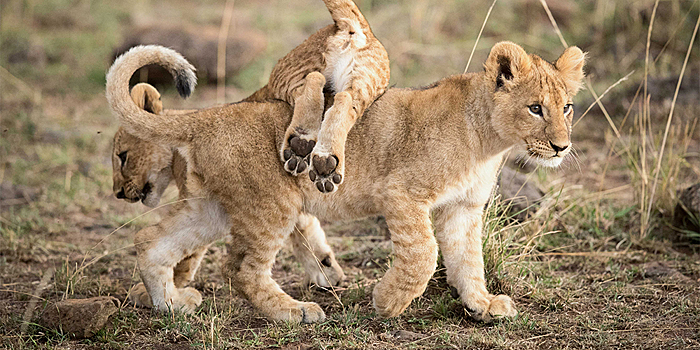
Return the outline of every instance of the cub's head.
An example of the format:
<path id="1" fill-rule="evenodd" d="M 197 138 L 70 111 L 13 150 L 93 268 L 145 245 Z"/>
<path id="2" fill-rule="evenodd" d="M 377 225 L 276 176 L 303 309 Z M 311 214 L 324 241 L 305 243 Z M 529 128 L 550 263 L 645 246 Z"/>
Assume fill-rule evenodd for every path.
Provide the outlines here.
<path id="1" fill-rule="evenodd" d="M 140 200 L 146 205 L 150 207 L 156 206 L 172 178 L 171 164 L 173 153 L 170 149 L 138 138 L 128 133 L 121 127 L 115 135 L 113 141 L 112 163 L 113 167 L 113 190 L 117 198 L 133 203 Z M 150 85 L 142 83 L 132 87 L 131 97 L 139 107 L 156 114 L 162 113 L 162 105 L 158 91 Z"/>
<path id="2" fill-rule="evenodd" d="M 542 165 L 550 167 L 557 167 L 572 149 L 571 134 L 573 111 L 573 98 L 582 87 L 583 71 L 586 56 L 578 47 L 569 47 L 554 63 L 550 63 L 535 55 L 529 55 L 519 46 L 510 42 L 500 42 L 493 47 L 485 64 L 485 71 L 493 92 L 494 108 L 492 123 L 499 136 L 510 143 L 518 145 L 529 158 Z"/>

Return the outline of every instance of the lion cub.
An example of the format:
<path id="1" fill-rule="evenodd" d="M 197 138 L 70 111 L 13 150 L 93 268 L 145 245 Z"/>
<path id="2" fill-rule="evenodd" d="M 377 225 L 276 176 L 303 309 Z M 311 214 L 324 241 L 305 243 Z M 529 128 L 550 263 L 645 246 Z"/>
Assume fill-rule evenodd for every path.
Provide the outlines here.
<path id="1" fill-rule="evenodd" d="M 120 128 L 114 135 L 112 156 L 113 172 L 113 189 L 117 198 L 133 203 L 141 200 L 144 205 L 154 207 L 158 204 L 164 191 L 173 179 L 176 183 L 181 201 L 189 197 L 186 185 L 187 171 L 187 162 L 177 149 L 173 149 L 140 139 Z M 325 234 L 317 218 L 310 215 L 300 215 L 290 239 L 295 256 L 304 268 L 305 274 L 304 285 L 313 284 L 324 287 L 337 286 L 345 276 L 326 240 Z M 131 88 L 131 98 L 139 108 L 154 114 L 174 116 L 193 112 L 197 110 L 164 110 L 159 93 L 152 85 L 141 83 Z M 183 289 L 193 278 L 209 245 L 200 247 L 177 263 L 173 270 L 175 286 Z M 129 296 L 133 303 L 138 306 L 152 307 L 151 299 L 146 290 L 144 284 L 140 283 L 131 290 Z"/>
<path id="2" fill-rule="evenodd" d="M 280 149 L 280 154 L 285 170 L 294 176 L 309 170 L 309 176 L 318 190 L 324 193 L 334 192 L 344 179 L 345 159 L 345 142 L 349 131 L 371 103 L 386 90 L 390 74 L 388 55 L 384 47 L 373 34 L 368 23 L 352 0 L 324 0 L 333 20 L 334 24 L 321 29 L 295 48 L 278 62 L 270 75 L 269 83 L 244 101 L 256 101 L 275 99 L 286 101 L 294 107 L 293 118 L 285 133 L 285 137 Z M 325 90 L 335 95 L 333 105 L 326 111 L 322 122 L 320 116 L 324 110 L 323 91 L 310 91 L 304 89 L 304 81 L 311 72 L 321 72 L 326 81 Z M 350 99 L 350 103 L 340 102 Z"/>

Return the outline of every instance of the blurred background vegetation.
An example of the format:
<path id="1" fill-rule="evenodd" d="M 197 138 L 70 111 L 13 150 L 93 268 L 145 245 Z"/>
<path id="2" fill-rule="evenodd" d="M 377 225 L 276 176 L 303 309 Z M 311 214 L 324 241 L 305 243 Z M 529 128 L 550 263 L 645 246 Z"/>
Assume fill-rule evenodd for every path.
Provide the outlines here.
<path id="1" fill-rule="evenodd" d="M 166 107 L 205 107 L 216 103 L 216 48 L 225 5 L 223 1 L 188 2 L 184 1 L 4 0 L 0 4 L 0 98 L 2 137 L 0 141 L 0 180 L 39 189 L 43 204 L 58 203 L 92 207 L 102 202 L 89 199 L 109 196 L 110 138 L 117 126 L 103 99 L 105 72 L 115 55 L 138 43 L 155 43 L 172 47 L 184 53 L 199 68 L 200 86 L 194 97 L 184 102 L 174 96 L 169 79 L 158 79 L 158 72 L 136 74 L 134 79 L 149 80 L 166 93 Z M 613 88 L 576 127 L 574 135 L 581 160 L 574 172 L 592 192 L 632 183 L 622 197 L 638 204 L 640 216 L 646 209 L 655 166 L 675 88 L 699 10 L 698 1 L 662 1 L 654 14 L 654 1 L 589 1 L 549 1 L 549 7 L 567 42 L 590 53 L 586 69 L 591 88 L 577 96 L 577 119 L 605 89 L 629 74 L 629 78 Z M 491 1 L 411 1 L 357 0 L 389 54 L 391 59 L 391 84 L 399 87 L 425 85 L 442 77 L 463 71 Z M 316 30 L 331 21 L 324 7 L 316 0 L 282 1 L 240 1 L 235 2 L 227 43 L 225 102 L 237 101 L 263 85 L 277 60 Z M 673 210 L 676 190 L 698 176 L 697 128 L 693 128 L 700 88 L 700 53 L 695 43 L 685 74 L 671 128 L 671 145 L 663 159 L 662 190 L 657 193 L 662 212 Z M 469 71 L 478 71 L 492 44 L 501 40 L 511 40 L 551 61 L 564 50 L 541 3 L 533 0 L 501 0 L 495 5 L 476 50 Z M 649 109 L 637 90 L 648 73 Z M 649 43 L 649 61 L 645 64 L 648 31 L 653 13 L 655 20 Z M 604 107 L 612 120 L 607 121 L 600 107 Z M 62 205 L 52 214 L 59 215 L 66 207 Z"/>
<path id="2" fill-rule="evenodd" d="M 218 104 L 216 80 L 217 46 L 226 1 L 90 0 L 0 0 L 0 272 L 23 271 L 18 281 L 36 280 L 36 266 L 82 254 L 114 228 L 142 214 L 142 205 L 128 205 L 113 198 L 111 187 L 111 139 L 118 126 L 104 99 L 105 72 L 117 54 L 138 43 L 160 44 L 178 49 L 199 68 L 200 84 L 190 100 L 179 100 L 169 81 L 153 69 L 136 74 L 134 79 L 151 81 L 163 92 L 165 108 L 198 108 Z M 655 9 L 654 0 L 624 1 L 597 0 L 575 1 L 546 1 L 567 43 L 588 52 L 587 89 L 577 95 L 573 139 L 579 157 L 557 172 L 539 169 L 527 176 L 548 194 L 528 220 L 516 224 L 494 212 L 489 218 L 487 252 L 492 289 L 522 293 L 522 286 L 507 278 L 507 266 L 523 266 L 523 258 L 564 251 L 616 251 L 636 249 L 657 253 L 677 250 L 697 255 L 697 228 L 678 226 L 678 191 L 698 181 L 700 170 L 700 138 L 696 120 L 700 112 L 700 44 L 695 40 L 676 99 L 674 94 L 700 11 L 700 1 L 662 0 Z M 450 74 L 462 74 L 492 0 L 356 0 L 390 55 L 392 85 L 402 87 L 426 85 Z M 225 102 L 236 102 L 265 84 L 275 62 L 316 30 L 332 21 L 320 0 L 236 0 L 226 48 Z M 499 0 L 486 24 L 468 71 L 479 71 L 493 43 L 509 39 L 553 62 L 564 48 L 540 0 Z M 139 217 L 132 225 L 137 228 L 157 220 L 158 216 Z M 532 276 L 536 288 L 552 287 Z M 514 275 L 523 278 L 533 272 L 529 267 Z M 129 236 L 124 234 L 111 243 L 129 242 Z M 597 104 L 594 98 L 610 88 Z"/>

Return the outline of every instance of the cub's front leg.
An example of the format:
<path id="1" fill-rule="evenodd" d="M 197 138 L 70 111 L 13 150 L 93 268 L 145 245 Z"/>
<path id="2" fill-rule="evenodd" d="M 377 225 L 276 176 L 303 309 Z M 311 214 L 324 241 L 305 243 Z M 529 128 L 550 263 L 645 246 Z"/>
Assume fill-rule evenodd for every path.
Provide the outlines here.
<path id="1" fill-rule="evenodd" d="M 134 239 L 137 252 L 138 267 L 143 283 L 136 286 L 131 292 L 130 299 L 138 306 L 153 307 L 162 312 L 180 312 L 188 314 L 193 313 L 202 301 L 201 294 L 193 288 L 175 285 L 174 267 L 186 256 L 183 252 L 191 246 L 187 241 L 178 240 L 177 232 L 170 232 L 162 222 L 156 225 L 144 228 L 137 233 Z"/>
<path id="2" fill-rule="evenodd" d="M 396 317 L 406 309 L 414 298 L 422 294 L 435 270 L 437 259 L 437 245 L 432 230 L 428 209 L 420 206 L 410 206 L 405 204 L 400 206 L 394 206 L 395 210 L 389 209 L 390 214 L 386 215 L 387 224 L 391 234 L 394 258 L 393 265 L 373 290 L 373 304 L 379 315 L 383 317 Z"/>
<path id="3" fill-rule="evenodd" d="M 491 295 L 486 288 L 482 247 L 482 230 L 483 204 L 473 204 L 461 202 L 448 204 L 439 208 L 434 211 L 434 216 L 437 240 L 443 256 L 447 274 L 447 282 L 456 289 L 463 303 L 472 317 L 485 322 L 489 322 L 495 318 L 516 316 L 517 312 L 511 298 L 505 295 Z"/>
<path id="4" fill-rule="evenodd" d="M 209 246 L 207 245 L 195 250 L 194 254 L 186 257 L 178 263 L 173 270 L 173 281 L 176 288 L 182 291 L 193 279 Z M 140 307 L 153 308 L 152 300 L 148 292 L 144 283 L 143 282 L 134 286 L 129 292 L 129 299 L 135 306 Z M 190 290 L 189 294 L 196 297 L 197 294 Z M 139 233 L 138 235 L 143 235 L 143 233 Z"/>

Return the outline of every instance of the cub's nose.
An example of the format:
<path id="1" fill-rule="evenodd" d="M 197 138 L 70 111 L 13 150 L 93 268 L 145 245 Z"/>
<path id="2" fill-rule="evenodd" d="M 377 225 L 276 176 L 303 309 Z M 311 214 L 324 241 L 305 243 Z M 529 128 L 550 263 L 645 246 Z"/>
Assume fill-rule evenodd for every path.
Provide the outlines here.
<path id="1" fill-rule="evenodd" d="M 118 192 L 116 194 L 116 198 L 119 199 L 126 199 L 125 193 L 123 188 Z"/>
<path id="2" fill-rule="evenodd" d="M 569 146 L 570 145 L 560 146 L 559 146 L 555 144 L 550 141 L 549 142 L 549 143 L 553 150 L 558 153 L 563 151 L 567 149 Z"/>

